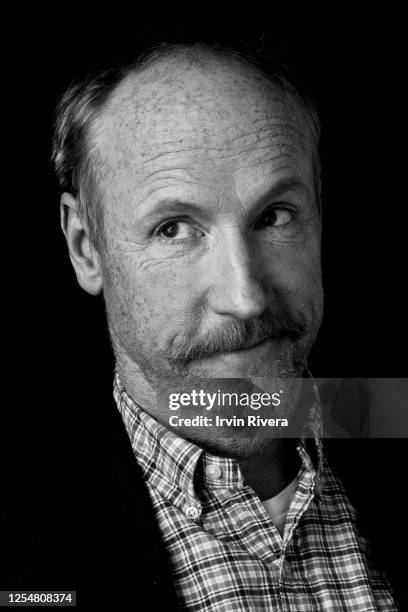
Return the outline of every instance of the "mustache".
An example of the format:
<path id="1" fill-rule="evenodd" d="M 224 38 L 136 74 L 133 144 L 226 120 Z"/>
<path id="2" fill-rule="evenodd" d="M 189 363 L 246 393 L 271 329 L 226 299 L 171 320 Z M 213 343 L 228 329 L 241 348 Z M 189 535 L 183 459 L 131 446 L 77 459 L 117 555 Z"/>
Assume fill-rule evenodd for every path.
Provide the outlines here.
<path id="1" fill-rule="evenodd" d="M 201 359 L 219 353 L 223 353 L 241 350 L 268 340 L 287 338 L 296 342 L 309 332 L 309 326 L 302 315 L 295 317 L 286 312 L 275 314 L 267 311 L 257 318 L 249 320 L 233 320 L 227 321 L 220 326 L 213 329 L 202 336 L 191 334 L 186 337 L 171 350 L 172 358 L 176 360 L 186 360 Z"/>

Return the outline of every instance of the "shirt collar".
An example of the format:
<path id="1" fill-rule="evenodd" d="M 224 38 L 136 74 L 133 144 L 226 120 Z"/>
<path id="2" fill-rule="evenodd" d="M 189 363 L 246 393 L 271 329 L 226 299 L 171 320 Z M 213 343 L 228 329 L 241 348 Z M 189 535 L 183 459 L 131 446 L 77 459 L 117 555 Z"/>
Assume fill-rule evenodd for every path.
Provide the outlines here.
<path id="1" fill-rule="evenodd" d="M 114 397 L 132 444 L 133 451 L 141 467 L 146 480 L 158 483 L 162 480 L 165 484 L 165 488 L 169 490 L 174 486 L 178 488 L 191 498 L 195 499 L 194 479 L 197 463 L 203 452 L 198 446 L 178 436 L 158 422 L 148 414 L 129 396 L 124 388 L 118 372 L 116 370 L 114 380 Z"/>
<path id="2" fill-rule="evenodd" d="M 132 448 L 147 481 L 154 486 L 161 489 L 162 494 L 167 498 L 171 497 L 174 505 L 184 505 L 190 501 L 199 505 L 196 489 L 197 479 L 201 478 L 205 484 L 214 488 L 231 488 L 244 486 L 242 474 L 237 461 L 231 458 L 216 456 L 206 452 L 195 444 L 179 436 L 159 423 L 142 409 L 126 392 L 117 370 L 114 377 L 114 397 L 132 444 Z M 323 468 L 322 433 L 322 418 L 318 387 L 309 374 L 312 384 L 312 399 L 300 432 L 300 437 L 297 449 L 302 462 L 302 469 L 312 476 L 316 498 L 320 500 L 321 490 L 321 476 Z"/>

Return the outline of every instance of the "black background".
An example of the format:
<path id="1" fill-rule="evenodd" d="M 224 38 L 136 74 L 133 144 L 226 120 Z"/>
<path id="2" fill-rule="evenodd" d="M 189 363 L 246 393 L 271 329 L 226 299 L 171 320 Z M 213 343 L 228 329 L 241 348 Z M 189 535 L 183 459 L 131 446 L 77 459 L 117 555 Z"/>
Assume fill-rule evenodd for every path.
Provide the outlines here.
<path id="1" fill-rule="evenodd" d="M 102 24 L 94 18 L 85 21 L 80 10 L 68 16 L 33 13 L 5 22 L 11 36 L 3 72 L 6 108 L 3 118 L 5 162 L 3 184 L 3 324 L 3 413 L 8 423 L 2 430 L 6 440 L 4 498 L 11 510 L 4 524 L 15 545 L 8 561 L 8 585 L 23 588 L 73 588 L 78 586 L 78 568 L 82 538 L 81 515 L 87 513 L 87 499 L 97 485 L 97 472 L 109 449 L 109 419 L 98 407 L 98 398 L 111 393 L 112 358 L 105 328 L 102 299 L 90 297 L 78 288 L 59 223 L 59 190 L 49 161 L 52 113 L 58 98 L 72 79 L 129 54 L 137 43 L 163 38 L 174 42 L 217 39 L 223 41 L 266 37 L 310 84 L 318 100 L 323 129 L 321 152 L 323 167 L 323 264 L 325 295 L 325 319 L 309 365 L 315 377 L 404 377 L 406 373 L 406 211 L 402 97 L 403 93 L 402 45 L 396 16 L 335 12 L 307 20 L 295 10 L 283 19 L 271 7 L 270 12 L 233 20 L 214 14 L 183 15 L 173 20 L 134 18 L 123 12 Z M 334 445 L 334 457 L 348 478 L 351 498 L 361 509 L 369 534 L 374 534 L 379 555 L 398 588 L 402 588 L 405 567 L 397 560 L 407 541 L 402 494 L 407 440 L 355 440 Z M 67 549 L 67 564 L 53 567 L 48 584 L 37 570 L 42 556 L 51 556 L 59 544 Z M 31 545 L 44 541 L 35 554 L 26 553 L 24 541 Z"/>

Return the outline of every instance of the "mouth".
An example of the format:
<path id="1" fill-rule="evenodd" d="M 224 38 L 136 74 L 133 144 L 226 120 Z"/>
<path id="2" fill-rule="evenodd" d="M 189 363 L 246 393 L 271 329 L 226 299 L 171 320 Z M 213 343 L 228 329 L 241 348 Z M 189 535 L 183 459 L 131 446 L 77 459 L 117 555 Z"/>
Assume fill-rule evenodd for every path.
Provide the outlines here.
<path id="1" fill-rule="evenodd" d="M 240 348 L 222 353 L 220 354 L 222 354 L 245 353 L 251 351 L 256 348 L 264 345 L 272 341 L 270 337 L 266 337 L 262 339 L 257 341 L 249 342 L 244 346 Z"/>
<path id="2" fill-rule="evenodd" d="M 218 352 L 207 355 L 200 360 L 204 364 L 225 367 L 232 367 L 245 368 L 252 367 L 258 363 L 274 360 L 280 351 L 282 340 L 278 339 L 264 338 L 264 339 L 247 343 L 244 347 L 230 351 Z"/>

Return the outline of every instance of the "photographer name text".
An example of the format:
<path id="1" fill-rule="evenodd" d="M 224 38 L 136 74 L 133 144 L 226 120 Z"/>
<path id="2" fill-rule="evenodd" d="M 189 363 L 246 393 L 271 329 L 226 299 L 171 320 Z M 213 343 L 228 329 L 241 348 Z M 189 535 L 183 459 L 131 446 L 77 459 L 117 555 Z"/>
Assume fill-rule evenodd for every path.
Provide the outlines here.
<path id="1" fill-rule="evenodd" d="M 169 425 L 173 427 L 258 427 L 288 427 L 288 420 L 285 418 L 263 418 L 258 415 L 248 415 L 245 417 L 238 417 L 234 416 L 230 417 L 222 417 L 218 415 L 212 417 L 201 415 L 191 418 L 181 417 L 177 415 L 173 415 L 169 417 Z"/>

